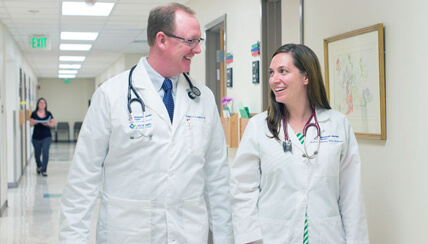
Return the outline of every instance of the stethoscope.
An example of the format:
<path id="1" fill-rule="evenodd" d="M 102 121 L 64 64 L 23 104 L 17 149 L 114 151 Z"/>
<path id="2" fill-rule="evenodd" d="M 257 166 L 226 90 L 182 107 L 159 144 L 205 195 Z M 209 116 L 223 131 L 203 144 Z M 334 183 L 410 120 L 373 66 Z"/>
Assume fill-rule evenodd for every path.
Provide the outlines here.
<path id="1" fill-rule="evenodd" d="M 317 120 L 316 114 L 314 108 L 310 117 L 303 129 L 304 143 L 304 154 L 301 156 L 311 159 L 313 159 L 318 153 L 320 145 L 320 141 L 321 133 L 318 121 Z M 317 148 L 312 155 L 307 154 L 307 149 L 306 144 L 307 140 L 306 136 L 308 129 L 312 126 L 316 127 L 317 133 L 318 143 Z M 284 152 L 287 152 L 292 150 L 292 146 L 291 141 L 288 136 L 287 127 L 287 123 L 285 117 L 286 116 L 282 116 L 283 127 L 284 133 L 284 137 L 285 141 L 283 143 L 283 148 Z M 314 118 L 315 123 L 310 123 L 311 119 Z"/>
<path id="2" fill-rule="evenodd" d="M 146 113 L 145 104 L 142 98 L 141 98 L 133 85 L 132 78 L 132 74 L 137 65 L 134 65 L 131 69 L 129 74 L 128 93 L 128 103 L 127 103 L 129 114 L 129 118 L 132 127 L 137 129 L 139 136 L 136 137 L 132 136 L 129 138 L 133 139 L 137 139 L 142 137 L 142 136 L 151 138 L 153 135 L 152 133 L 146 134 Z M 132 112 L 131 106 L 132 102 L 137 102 L 141 105 L 143 114 L 143 128 L 141 132 L 140 128 L 135 124 L 134 120 L 134 116 Z M 187 81 L 189 85 L 189 88 L 185 90 L 189 93 L 188 94 L 189 98 L 193 100 L 197 97 L 201 95 L 201 93 L 199 89 L 193 85 L 188 76 L 184 73 L 183 74 Z M 132 98 L 131 91 L 134 93 L 135 97 L 136 98 Z"/>

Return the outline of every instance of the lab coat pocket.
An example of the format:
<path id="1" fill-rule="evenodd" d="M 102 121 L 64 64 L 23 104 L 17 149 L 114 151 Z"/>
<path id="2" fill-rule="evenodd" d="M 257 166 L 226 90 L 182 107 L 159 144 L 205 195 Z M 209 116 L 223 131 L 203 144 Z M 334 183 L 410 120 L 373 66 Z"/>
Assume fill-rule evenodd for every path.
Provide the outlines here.
<path id="1" fill-rule="evenodd" d="M 186 140 L 188 153 L 191 155 L 203 155 L 205 151 L 207 132 L 207 128 L 205 119 L 198 119 L 188 118 L 186 122 Z"/>
<path id="2" fill-rule="evenodd" d="M 278 243 L 285 244 L 290 243 L 290 225 L 289 221 L 280 220 L 265 218 L 260 217 L 259 219 L 261 228 L 262 230 L 262 238 L 263 242 L 261 242 L 267 244 L 274 243 Z"/>
<path id="3" fill-rule="evenodd" d="M 187 200 L 183 204 L 183 215 L 184 229 L 187 240 L 187 244 L 199 244 L 208 242 L 208 215 L 205 202 L 204 196 L 196 199 Z"/>
<path id="4" fill-rule="evenodd" d="M 341 216 L 336 216 L 332 217 L 323 218 L 315 219 L 308 219 L 309 223 L 312 223 L 313 227 L 313 233 L 311 233 L 311 228 L 309 231 L 309 242 L 328 244 L 334 243 L 337 244 L 346 244 L 344 236 L 344 232 L 341 219 Z"/>
<path id="5" fill-rule="evenodd" d="M 107 239 L 110 244 L 125 243 L 151 243 L 151 205 L 150 201 L 121 199 L 117 198 L 110 198 L 108 204 Z"/>
<path id="6" fill-rule="evenodd" d="M 320 146 L 319 152 L 313 161 L 314 171 L 314 177 L 336 177 L 339 175 L 340 161 L 341 144 L 328 142 L 324 142 Z"/>

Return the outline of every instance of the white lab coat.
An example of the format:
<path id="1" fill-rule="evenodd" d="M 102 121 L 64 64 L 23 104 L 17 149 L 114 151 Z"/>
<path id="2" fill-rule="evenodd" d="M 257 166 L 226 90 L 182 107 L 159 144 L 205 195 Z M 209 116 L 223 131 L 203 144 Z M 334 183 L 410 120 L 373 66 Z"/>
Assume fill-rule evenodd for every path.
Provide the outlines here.
<path id="1" fill-rule="evenodd" d="M 350 125 L 345 116 L 333 110 L 315 109 L 321 131 L 321 141 L 319 153 L 313 160 L 302 157 L 304 149 L 290 126 L 287 127 L 289 137 L 292 142 L 292 152 L 284 152 L 282 146 L 284 138 L 283 125 L 279 134 L 281 141 L 267 137 L 266 135 L 272 136 L 268 129 L 266 121 L 267 113 L 259 114 L 250 120 L 240 143 L 235 160 L 231 166 L 231 197 L 235 240 L 237 244 L 252 242 L 268 244 L 303 244 L 303 238 L 305 215 L 307 210 L 309 230 L 309 244 L 369 244 L 365 210 L 361 192 L 360 167 L 361 163 L 356 139 Z M 309 129 L 306 137 L 309 156 L 315 149 L 317 144 L 315 143 L 316 133 L 315 129 Z"/>
<path id="2" fill-rule="evenodd" d="M 152 243 L 156 244 L 171 243 L 191 243 L 198 244 L 207 243 L 209 227 L 213 232 L 214 243 L 233 243 L 233 237 L 229 193 L 229 171 L 224 134 L 220 122 L 213 94 L 204 84 L 192 81 L 201 91 L 202 95 L 194 100 L 190 99 L 186 91 L 188 84 L 184 76 L 180 75 L 177 86 L 174 116 L 172 126 L 164 103 L 148 77 L 141 60 L 133 72 L 134 85 L 145 103 L 147 111 L 147 132 L 154 135 L 150 138 L 129 139 L 131 135 L 138 136 L 135 130 L 130 129 L 127 101 L 129 71 L 123 72 L 103 84 L 94 94 L 83 124 L 61 202 L 59 243 L 88 243 L 93 207 L 98 196 L 102 180 L 103 184 L 97 227 L 97 243 L 127 244 L 140 243 Z M 141 112 L 141 106 L 134 102 L 131 110 Z"/>

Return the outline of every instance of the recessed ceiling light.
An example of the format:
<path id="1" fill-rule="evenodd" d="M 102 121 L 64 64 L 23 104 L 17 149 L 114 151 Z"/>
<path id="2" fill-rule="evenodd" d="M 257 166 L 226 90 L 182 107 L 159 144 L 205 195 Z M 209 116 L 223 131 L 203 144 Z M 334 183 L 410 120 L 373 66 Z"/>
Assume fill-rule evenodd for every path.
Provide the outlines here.
<path id="1" fill-rule="evenodd" d="M 76 74 L 79 72 L 76 70 L 59 70 L 58 73 L 61 74 Z"/>
<path id="2" fill-rule="evenodd" d="M 96 39 L 99 33 L 95 32 L 61 32 L 61 39 L 64 40 L 88 40 L 92 41 Z"/>
<path id="3" fill-rule="evenodd" d="M 62 69 L 80 69 L 81 67 L 81 65 L 79 64 L 59 64 L 59 68 Z"/>
<path id="4" fill-rule="evenodd" d="M 89 6 L 84 2 L 63 2 L 62 5 L 62 15 L 85 16 L 108 16 L 111 12 L 115 4 L 116 3 L 102 3 L 98 2 L 93 5 L 94 6 Z"/>
<path id="5" fill-rule="evenodd" d="M 76 75 L 58 75 L 58 78 L 75 78 Z"/>
<path id="6" fill-rule="evenodd" d="M 76 61 L 81 62 L 79 61 L 83 61 L 87 58 L 84 56 L 60 56 L 59 59 L 59 61 Z"/>
<path id="7" fill-rule="evenodd" d="M 91 49 L 92 45 L 90 44 L 60 44 L 60 50 L 66 50 L 83 51 L 87 51 Z"/>

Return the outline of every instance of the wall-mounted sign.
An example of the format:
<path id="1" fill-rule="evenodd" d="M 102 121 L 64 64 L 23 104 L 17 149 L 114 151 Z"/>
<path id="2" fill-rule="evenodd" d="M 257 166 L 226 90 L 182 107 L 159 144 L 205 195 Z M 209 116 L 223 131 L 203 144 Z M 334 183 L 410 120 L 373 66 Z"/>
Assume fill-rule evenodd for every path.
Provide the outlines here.
<path id="1" fill-rule="evenodd" d="M 49 50 L 50 50 L 50 40 L 48 36 L 38 35 L 34 35 L 29 37 L 29 45 L 30 49 Z"/>
<path id="2" fill-rule="evenodd" d="M 233 72 L 232 68 L 227 68 L 226 74 L 227 72 L 226 83 L 227 87 L 233 87 Z"/>
<path id="3" fill-rule="evenodd" d="M 252 64 L 252 83 L 257 84 L 259 83 L 259 61 L 253 61 Z"/>

